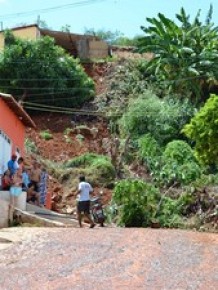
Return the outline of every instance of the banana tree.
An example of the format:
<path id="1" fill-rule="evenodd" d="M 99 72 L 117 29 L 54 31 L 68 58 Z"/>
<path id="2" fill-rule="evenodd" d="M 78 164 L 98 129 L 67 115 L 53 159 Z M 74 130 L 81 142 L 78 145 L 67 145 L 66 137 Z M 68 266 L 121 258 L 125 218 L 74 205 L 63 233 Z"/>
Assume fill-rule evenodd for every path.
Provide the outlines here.
<path id="1" fill-rule="evenodd" d="M 147 69 L 155 80 L 163 84 L 167 87 L 175 92 L 182 94 L 186 94 L 190 92 L 199 99 L 203 93 L 203 87 L 208 93 L 213 85 L 217 85 L 218 73 L 218 28 L 211 23 L 212 11 L 211 5 L 205 24 L 200 21 L 200 11 L 191 23 L 190 18 L 182 7 L 180 14 L 175 14 L 179 24 L 159 13 L 157 18 L 147 18 L 147 22 L 151 24 L 149 27 L 141 27 L 146 36 L 140 38 L 138 42 L 138 50 L 140 53 L 149 52 L 154 52 L 154 57 L 148 62 Z"/>

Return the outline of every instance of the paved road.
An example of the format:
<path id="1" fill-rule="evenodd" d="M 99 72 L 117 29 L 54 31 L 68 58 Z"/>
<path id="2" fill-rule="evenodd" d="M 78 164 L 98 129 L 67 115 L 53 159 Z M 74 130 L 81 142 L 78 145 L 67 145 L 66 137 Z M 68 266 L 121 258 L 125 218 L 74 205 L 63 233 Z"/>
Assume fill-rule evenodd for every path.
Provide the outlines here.
<path id="1" fill-rule="evenodd" d="M 163 289 L 182 290 L 218 290 L 218 235 L 174 230 L 130 229 L 108 228 L 81 229 L 77 228 L 37 228 L 16 228 L 0 230 L 0 237 L 15 241 L 0 251 L 0 290 L 7 290 L 54 290 L 83 290 L 120 290 L 124 289 L 133 290 L 137 289 L 156 290 Z M 0 245 L 5 241 L 0 238 Z"/>

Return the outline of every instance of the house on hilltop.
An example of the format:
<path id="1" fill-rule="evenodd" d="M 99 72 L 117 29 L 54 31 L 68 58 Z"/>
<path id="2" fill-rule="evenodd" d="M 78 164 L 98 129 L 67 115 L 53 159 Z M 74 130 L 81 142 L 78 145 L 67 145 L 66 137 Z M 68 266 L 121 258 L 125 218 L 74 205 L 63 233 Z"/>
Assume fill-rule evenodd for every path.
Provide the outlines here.
<path id="1" fill-rule="evenodd" d="M 35 128 L 36 126 L 34 122 L 21 106 L 11 95 L 0 93 L 0 117 L 1 115 L 0 122 L 0 175 L 7 169 L 7 163 L 10 159 L 12 153 L 16 153 L 18 157 L 19 156 L 24 154 L 25 136 L 25 128 L 28 127 Z"/>
<path id="2" fill-rule="evenodd" d="M 22 39 L 36 40 L 41 37 L 49 36 L 55 39 L 55 43 L 60 46 L 64 48 L 69 54 L 75 57 L 78 57 L 82 59 L 95 58 L 104 58 L 108 56 L 108 44 L 104 41 L 100 40 L 97 36 L 86 35 L 74 34 L 69 32 L 55 31 L 47 29 L 43 29 L 35 24 L 33 25 L 18 27 L 11 29 L 11 30 L 15 37 L 18 37 Z M 0 31 L 0 50 L 4 49 L 5 42 L 4 35 L 4 31 Z"/>

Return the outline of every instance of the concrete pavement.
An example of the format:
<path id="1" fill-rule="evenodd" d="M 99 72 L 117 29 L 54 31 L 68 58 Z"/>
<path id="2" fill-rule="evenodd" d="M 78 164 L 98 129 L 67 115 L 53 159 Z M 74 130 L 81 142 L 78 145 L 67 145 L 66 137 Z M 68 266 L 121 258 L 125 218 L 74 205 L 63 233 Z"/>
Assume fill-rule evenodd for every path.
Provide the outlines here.
<path id="1" fill-rule="evenodd" d="M 0 236 L 14 241 L 0 252 L 0 290 L 7 290 L 48 290 L 69 290 L 73 289 L 77 290 L 108 290 L 136 289 L 157 290 L 161 289 L 184 290 L 218 290 L 218 235 L 178 230 L 156 229 L 143 229 L 101 228 L 97 227 L 93 229 L 85 228 L 11 228 L 0 231 Z"/>

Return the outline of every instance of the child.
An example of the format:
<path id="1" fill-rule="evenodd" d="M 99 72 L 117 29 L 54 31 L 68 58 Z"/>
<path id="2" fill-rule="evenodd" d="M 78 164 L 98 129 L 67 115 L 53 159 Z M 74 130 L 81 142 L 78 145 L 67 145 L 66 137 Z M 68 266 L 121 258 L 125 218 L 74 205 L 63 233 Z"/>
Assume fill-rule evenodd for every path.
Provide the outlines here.
<path id="1" fill-rule="evenodd" d="M 28 186 L 30 182 L 29 173 L 31 171 L 25 168 L 23 168 L 22 177 L 22 187 L 24 191 L 27 191 L 28 187 Z"/>
<path id="2" fill-rule="evenodd" d="M 35 190 L 35 185 L 33 183 L 29 183 L 27 191 L 27 202 L 34 204 L 39 206 L 39 192 L 38 194 Z"/>

